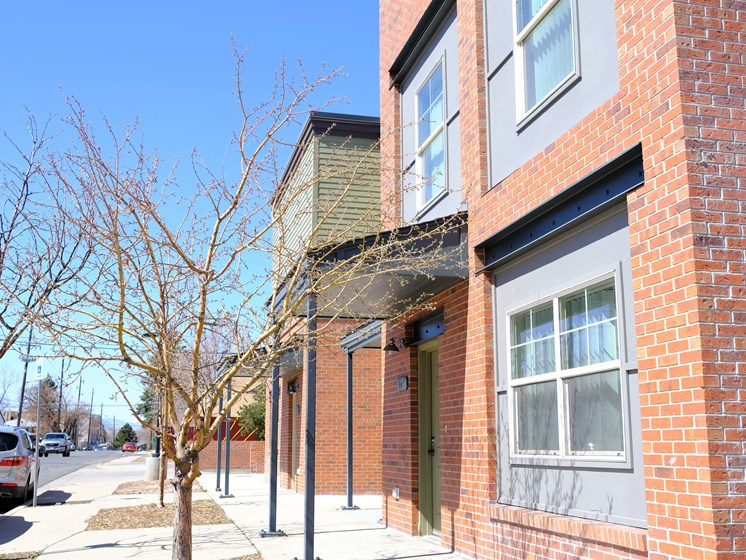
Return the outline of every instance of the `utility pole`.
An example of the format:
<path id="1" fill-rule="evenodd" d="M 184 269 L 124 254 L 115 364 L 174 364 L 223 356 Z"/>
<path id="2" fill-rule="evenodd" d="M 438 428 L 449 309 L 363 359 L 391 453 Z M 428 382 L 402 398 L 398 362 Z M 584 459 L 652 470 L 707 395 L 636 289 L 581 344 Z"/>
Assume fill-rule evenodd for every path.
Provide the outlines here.
<path id="1" fill-rule="evenodd" d="M 91 402 L 90 407 L 89 419 L 88 430 L 88 442 L 87 447 L 91 446 L 91 426 L 93 410 L 93 403 L 94 389 L 96 388 L 92 388 Z"/>
<path id="2" fill-rule="evenodd" d="M 101 403 L 100 412 L 99 433 L 99 439 L 103 438 L 104 444 L 107 440 L 106 436 L 106 432 L 103 423 L 103 402 Z"/>
<path id="3" fill-rule="evenodd" d="M 64 359 L 63 357 L 61 366 L 60 377 L 60 391 L 58 405 L 57 419 L 57 423 L 58 431 L 62 431 L 61 418 L 61 410 L 63 394 L 63 387 L 64 365 Z"/>
<path id="4" fill-rule="evenodd" d="M 74 442 L 77 449 L 79 446 L 79 426 L 80 422 L 79 418 L 80 402 L 82 388 L 83 378 L 82 380 L 82 373 L 80 377 L 79 390 L 75 413 L 75 438 Z"/>
<path id="5" fill-rule="evenodd" d="M 23 375 L 19 405 L 17 418 L 16 421 L 16 427 L 20 427 L 21 419 L 24 397 L 28 366 L 30 357 L 30 351 L 32 339 L 33 329 L 33 324 L 29 328 L 29 333 L 27 345 L 27 350 L 26 355 L 24 359 L 24 366 Z"/>

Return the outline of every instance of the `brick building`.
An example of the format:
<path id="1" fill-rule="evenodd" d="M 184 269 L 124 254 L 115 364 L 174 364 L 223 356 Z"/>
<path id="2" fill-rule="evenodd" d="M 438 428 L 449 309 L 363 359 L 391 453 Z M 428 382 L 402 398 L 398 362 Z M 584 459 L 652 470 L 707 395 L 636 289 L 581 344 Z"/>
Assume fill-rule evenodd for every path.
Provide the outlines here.
<path id="1" fill-rule="evenodd" d="M 436 313 L 384 326 L 384 340 L 398 341 L 398 352 L 383 352 L 383 510 L 386 524 L 409 534 L 433 535 L 444 544 L 471 558 L 676 559 L 746 558 L 746 405 L 745 181 L 746 173 L 746 2 L 719 0 L 380 0 L 382 161 L 398 161 L 396 168 L 382 168 L 382 198 L 410 225 L 468 211 L 469 279 L 444 289 L 431 300 Z"/>
<path id="2" fill-rule="evenodd" d="M 380 191 L 378 151 L 379 123 L 377 118 L 314 111 L 309 117 L 294 148 L 273 201 L 275 247 L 274 266 L 279 284 L 276 306 L 281 307 L 289 301 L 306 300 L 305 285 L 284 286 L 283 281 L 305 263 L 309 253 L 320 247 L 344 246 L 348 240 L 377 231 L 380 223 Z M 318 306 L 318 323 L 314 333 L 317 343 L 315 363 L 314 435 L 315 476 L 313 493 L 344 494 L 351 473 L 354 493 L 378 494 L 381 489 L 381 379 L 381 355 L 379 343 L 342 348 L 340 340 L 362 323 L 354 310 L 341 309 L 332 302 Z M 307 387 L 307 348 L 288 345 L 278 368 L 277 484 L 301 492 L 306 491 L 306 431 L 309 405 Z M 353 351 L 355 358 L 354 403 L 352 413 L 348 410 L 346 389 L 348 368 Z M 265 472 L 272 474 L 271 455 L 272 415 L 267 414 Z M 351 422 L 355 451 L 350 474 L 345 434 L 348 418 Z M 286 334 L 306 334 L 305 304 L 297 304 L 297 332 Z M 268 412 L 273 405 L 268 397 Z"/>

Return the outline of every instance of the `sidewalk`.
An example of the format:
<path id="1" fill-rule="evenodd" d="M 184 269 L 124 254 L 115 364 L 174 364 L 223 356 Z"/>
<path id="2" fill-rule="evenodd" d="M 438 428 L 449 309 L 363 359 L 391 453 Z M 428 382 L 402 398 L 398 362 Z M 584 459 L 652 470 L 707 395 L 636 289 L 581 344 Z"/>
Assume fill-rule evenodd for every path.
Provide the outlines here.
<path id="1" fill-rule="evenodd" d="M 172 528 L 101 531 L 86 531 L 86 520 L 102 509 L 155 503 L 158 497 L 154 494 L 128 495 L 112 495 L 120 483 L 143 479 L 145 464 L 136 456 L 129 455 L 103 464 L 87 467 L 57 480 L 39 490 L 40 502 L 57 501 L 58 505 L 21 506 L 0 517 L 0 554 L 42 551 L 41 559 L 116 560 L 130 558 L 149 560 L 168 560 L 171 556 Z M 278 490 L 277 527 L 287 533 L 286 537 L 260 538 L 259 531 L 267 528 L 269 486 L 262 475 L 231 473 L 230 490 L 233 497 L 223 498 L 215 490 L 216 472 L 206 471 L 199 480 L 206 492 L 195 492 L 194 499 L 214 499 L 234 523 L 193 527 L 193 560 L 226 560 L 259 553 L 263 560 L 287 560 L 303 557 L 304 495 L 284 490 Z M 407 558 L 452 560 L 459 557 L 429 540 L 408 537 L 380 525 L 380 496 L 355 496 L 355 503 L 360 510 L 343 511 L 339 509 L 346 499 L 342 496 L 316 496 L 315 556 L 325 560 L 367 560 Z"/>

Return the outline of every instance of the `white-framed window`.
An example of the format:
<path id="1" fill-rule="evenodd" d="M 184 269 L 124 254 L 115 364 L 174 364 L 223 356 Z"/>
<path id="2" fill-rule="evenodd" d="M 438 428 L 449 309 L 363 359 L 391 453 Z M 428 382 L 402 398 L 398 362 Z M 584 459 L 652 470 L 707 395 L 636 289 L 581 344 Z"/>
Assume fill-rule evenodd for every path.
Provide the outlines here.
<path id="1" fill-rule="evenodd" d="M 515 0 L 515 28 L 517 87 L 517 114 L 519 122 L 530 115 L 547 100 L 579 74 L 576 15 L 576 0 Z"/>
<path id="2" fill-rule="evenodd" d="M 445 191 L 446 156 L 445 123 L 445 100 L 443 62 L 440 61 L 417 92 L 416 97 L 416 114 L 417 118 L 416 135 L 416 156 L 417 175 L 420 182 L 417 189 L 417 204 L 418 210 L 424 208 L 441 193 Z"/>
<path id="3" fill-rule="evenodd" d="M 617 462 L 626 460 L 625 415 L 625 383 L 622 373 L 620 339 L 621 330 L 616 275 L 610 274 L 544 300 L 511 312 L 507 316 L 509 339 L 509 401 L 511 410 L 511 456 L 562 459 L 586 459 Z"/>

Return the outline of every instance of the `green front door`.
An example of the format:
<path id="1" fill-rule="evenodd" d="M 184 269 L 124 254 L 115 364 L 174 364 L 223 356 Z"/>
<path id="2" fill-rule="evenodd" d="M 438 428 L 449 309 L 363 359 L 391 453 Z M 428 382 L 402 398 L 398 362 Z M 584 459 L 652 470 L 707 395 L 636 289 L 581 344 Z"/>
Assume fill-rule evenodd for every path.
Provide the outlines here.
<path id="1" fill-rule="evenodd" d="M 420 535 L 440 535 L 441 523 L 440 462 L 441 461 L 439 423 L 439 374 L 437 345 L 428 345 L 420 348 L 418 356 L 419 418 L 419 462 L 420 528 Z"/>

